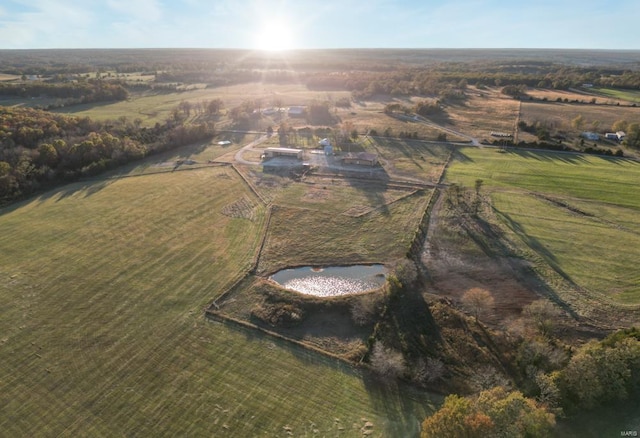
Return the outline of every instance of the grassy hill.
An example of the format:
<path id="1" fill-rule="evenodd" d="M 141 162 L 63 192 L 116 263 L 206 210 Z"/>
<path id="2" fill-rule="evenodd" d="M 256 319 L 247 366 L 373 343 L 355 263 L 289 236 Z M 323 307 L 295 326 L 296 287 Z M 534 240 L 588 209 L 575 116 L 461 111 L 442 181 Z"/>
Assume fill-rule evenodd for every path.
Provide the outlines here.
<path id="1" fill-rule="evenodd" d="M 496 150 L 464 148 L 459 151 L 447 174 L 447 181 L 460 183 L 468 187 L 473 187 L 477 179 L 481 179 L 494 211 L 506 230 L 510 230 L 534 255 L 534 259 L 540 259 L 581 294 L 623 308 L 636 308 L 640 303 L 640 279 L 635 268 L 635 261 L 640 255 L 640 225 L 637 220 L 640 207 L 640 199 L 637 194 L 640 177 L 640 163 L 631 160 L 611 159 L 572 154 L 558 154 L 522 151 L 511 151 L 500 153 Z"/>
<path id="2" fill-rule="evenodd" d="M 380 388 L 356 370 L 313 353 L 260 334 L 205 321 L 202 310 L 221 291 L 250 268 L 264 224 L 265 209 L 229 166 L 73 184 L 0 212 L 0 360 L 2 372 L 0 376 L 0 429 L 8 436 L 249 436 L 312 435 L 316 432 L 326 436 L 359 436 L 366 421 L 373 423 L 374 436 L 407 436 L 415 433 L 431 404 L 425 395 L 395 388 Z M 243 209 L 231 208 L 241 197 Z"/>

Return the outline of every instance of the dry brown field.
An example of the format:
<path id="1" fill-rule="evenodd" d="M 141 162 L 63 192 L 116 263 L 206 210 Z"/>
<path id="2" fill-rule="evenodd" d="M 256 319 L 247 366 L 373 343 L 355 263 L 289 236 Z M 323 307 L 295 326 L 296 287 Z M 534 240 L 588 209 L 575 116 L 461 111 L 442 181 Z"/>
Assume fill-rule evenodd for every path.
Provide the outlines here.
<path id="1" fill-rule="evenodd" d="M 20 79 L 20 76 L 10 74 L 0 73 L 0 82 L 7 81 L 11 81 L 15 80 Z"/>
<path id="2" fill-rule="evenodd" d="M 625 120 L 629 122 L 640 122 L 640 108 L 636 107 L 631 107 L 585 104 L 579 104 L 548 102 L 523 102 L 521 119 L 530 124 L 537 121 L 547 122 L 555 126 L 559 129 L 569 131 L 575 131 L 571 125 L 571 121 L 578 116 L 582 115 L 585 121 L 583 130 L 609 130 L 614 122 L 620 120 Z M 598 126 L 594 128 L 594 122 L 599 122 Z"/>
<path id="3" fill-rule="evenodd" d="M 617 105 L 630 105 L 633 103 L 623 99 L 617 99 L 586 91 L 570 90 L 559 90 L 534 88 L 527 90 L 527 95 L 540 100 L 545 98 L 550 102 L 554 102 L 559 98 L 563 100 L 574 101 L 574 100 L 588 102 L 595 98 L 598 104 Z"/>
<path id="4" fill-rule="evenodd" d="M 463 103 L 459 105 L 451 105 L 446 107 L 449 119 L 446 126 L 481 140 L 492 140 L 491 132 L 513 133 L 515 126 L 519 108 L 519 101 L 513 99 L 500 93 L 498 89 L 479 90 L 470 87 L 468 94 L 469 98 Z"/>

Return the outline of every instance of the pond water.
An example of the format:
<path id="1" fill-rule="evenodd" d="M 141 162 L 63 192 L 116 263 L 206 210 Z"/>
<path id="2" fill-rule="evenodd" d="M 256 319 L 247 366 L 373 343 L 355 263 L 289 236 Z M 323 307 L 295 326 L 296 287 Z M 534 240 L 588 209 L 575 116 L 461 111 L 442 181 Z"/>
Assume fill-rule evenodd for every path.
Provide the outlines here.
<path id="1" fill-rule="evenodd" d="M 270 278 L 285 288 L 297 291 L 304 294 L 324 297 L 344 295 L 357 293 L 381 287 L 386 281 L 387 268 L 380 264 L 368 265 L 337 266 L 322 268 L 308 266 L 281 270 L 274 274 Z"/>

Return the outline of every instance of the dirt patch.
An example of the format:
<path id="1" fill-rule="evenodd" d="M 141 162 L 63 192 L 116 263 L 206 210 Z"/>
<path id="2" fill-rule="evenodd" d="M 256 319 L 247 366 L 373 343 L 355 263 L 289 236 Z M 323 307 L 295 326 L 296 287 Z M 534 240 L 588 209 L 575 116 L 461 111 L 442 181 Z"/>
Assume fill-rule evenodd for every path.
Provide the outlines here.
<path id="1" fill-rule="evenodd" d="M 505 259 L 478 259 L 478 257 L 452 256 L 450 249 L 434 249 L 433 245 L 428 257 L 422 258 L 430 274 L 432 292 L 449 298 L 460 304 L 462 295 L 471 288 L 481 288 L 489 291 L 494 299 L 495 305 L 489 314 L 485 316 L 484 322 L 496 326 L 501 326 L 520 316 L 522 308 L 541 297 L 520 281 L 514 269 L 514 261 Z M 526 270 L 526 264 L 516 260 L 515 264 L 521 264 L 521 269 Z"/>
<path id="2" fill-rule="evenodd" d="M 507 255 L 488 254 L 486 249 L 472 238 L 460 223 L 455 224 L 461 218 L 452 218 L 444 213 L 445 196 L 441 196 L 434 208 L 430 220 L 429 228 L 421 259 L 429 280 L 429 292 L 446 297 L 455 303 L 460 304 L 462 295 L 471 288 L 481 288 L 490 292 L 495 302 L 493 309 L 485 316 L 485 323 L 495 326 L 504 326 L 514 319 L 520 317 L 522 308 L 541 297 L 534 289 L 533 284 L 536 280 L 532 275 L 529 264 L 524 260 Z"/>

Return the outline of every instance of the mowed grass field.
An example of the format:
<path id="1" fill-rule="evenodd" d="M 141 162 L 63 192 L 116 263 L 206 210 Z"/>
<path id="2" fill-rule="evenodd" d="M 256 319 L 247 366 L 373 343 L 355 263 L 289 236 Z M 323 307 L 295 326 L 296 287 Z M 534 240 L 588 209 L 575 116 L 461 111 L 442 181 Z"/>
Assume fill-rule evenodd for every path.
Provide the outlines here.
<path id="1" fill-rule="evenodd" d="M 611 98 L 633 103 L 640 103 L 640 91 L 636 90 L 626 90 L 603 88 L 593 88 L 592 91 L 594 92 Z"/>
<path id="2" fill-rule="evenodd" d="M 391 263 L 405 255 L 430 197 L 431 191 L 419 191 L 386 204 L 380 201 L 380 195 L 372 192 L 360 194 L 352 199 L 352 208 L 359 208 L 357 212 L 348 210 L 348 204 L 343 204 L 343 213 L 327 210 L 275 205 L 272 211 L 271 220 L 259 266 L 259 273 L 269 273 L 282 268 L 308 264 L 325 265 L 363 263 Z"/>
<path id="3" fill-rule="evenodd" d="M 637 307 L 640 303 L 640 276 L 636 268 L 636 261 L 640 255 L 640 199 L 637 195 L 640 185 L 640 162 L 621 159 L 611 159 L 575 154 L 556 154 L 545 152 L 511 151 L 500 153 L 494 149 L 464 148 L 459 150 L 454 161 L 447 172 L 447 182 L 457 182 L 473 188 L 476 179 L 482 179 L 486 191 L 490 194 L 494 209 L 506 226 L 561 276 L 584 291 L 616 305 Z"/>
<path id="4" fill-rule="evenodd" d="M 0 211 L 0 428 L 3 436 L 235 436 L 350 436 L 362 436 L 361 428 L 370 420 L 374 436 L 416 436 L 419 423 L 432 407 L 424 396 L 374 384 L 358 371 L 318 355 L 258 333 L 204 320 L 203 309 L 251 266 L 264 227 L 265 209 L 230 167 L 221 167 L 74 184 Z"/>

